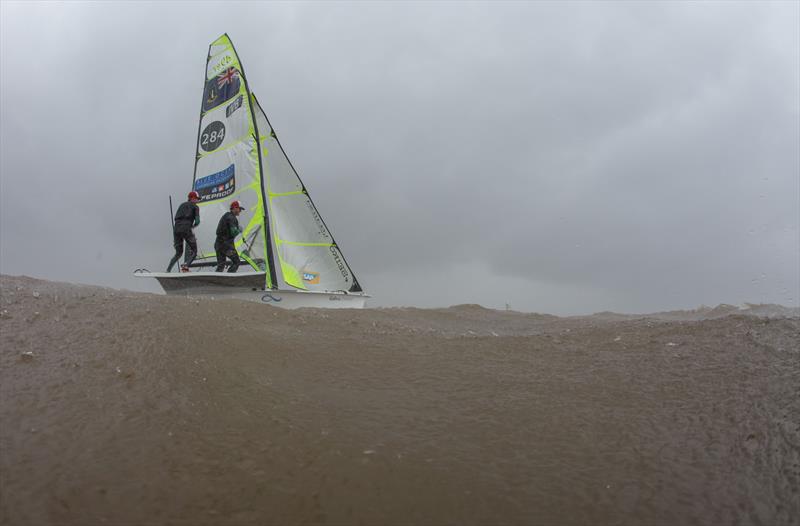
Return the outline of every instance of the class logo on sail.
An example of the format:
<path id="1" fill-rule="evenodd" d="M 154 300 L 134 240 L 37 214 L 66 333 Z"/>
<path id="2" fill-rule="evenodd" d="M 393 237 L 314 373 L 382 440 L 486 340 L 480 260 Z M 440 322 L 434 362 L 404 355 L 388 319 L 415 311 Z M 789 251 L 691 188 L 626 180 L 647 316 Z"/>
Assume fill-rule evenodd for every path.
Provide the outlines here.
<path id="1" fill-rule="evenodd" d="M 229 100 L 239 93 L 240 87 L 240 73 L 236 68 L 230 67 L 218 75 L 208 80 L 205 87 L 203 99 L 203 112 L 208 111 Z"/>
<path id="2" fill-rule="evenodd" d="M 232 164 L 225 169 L 219 172 L 200 178 L 195 181 L 195 190 L 199 193 L 201 202 L 210 201 L 227 197 L 235 191 L 235 165 Z"/>

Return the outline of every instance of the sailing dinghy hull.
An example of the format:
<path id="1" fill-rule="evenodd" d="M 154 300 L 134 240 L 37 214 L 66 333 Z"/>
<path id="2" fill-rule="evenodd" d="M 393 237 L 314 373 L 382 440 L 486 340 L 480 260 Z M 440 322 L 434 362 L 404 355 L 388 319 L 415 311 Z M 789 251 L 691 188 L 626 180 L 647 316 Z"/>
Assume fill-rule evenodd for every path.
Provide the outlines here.
<path id="1" fill-rule="evenodd" d="M 265 273 L 238 273 L 194 272 L 186 273 L 157 273 L 138 271 L 134 275 L 139 277 L 156 279 L 167 294 L 172 295 L 212 297 L 218 299 L 234 299 L 272 305 L 286 309 L 307 308 L 341 308 L 360 309 L 365 307 L 368 295 L 357 293 L 264 289 Z"/>

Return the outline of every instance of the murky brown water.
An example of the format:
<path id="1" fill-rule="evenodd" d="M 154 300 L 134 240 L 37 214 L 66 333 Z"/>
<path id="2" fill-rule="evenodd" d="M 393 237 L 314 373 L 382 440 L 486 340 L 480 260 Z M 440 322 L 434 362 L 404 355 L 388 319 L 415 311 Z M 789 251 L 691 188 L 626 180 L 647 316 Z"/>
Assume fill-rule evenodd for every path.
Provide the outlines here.
<path id="1" fill-rule="evenodd" d="M 285 311 L 262 305 L 205 300 L 199 301 L 67 285 L 3 276 L 0 306 L 0 505 L 4 524 L 671 524 L 798 524 L 800 518 L 800 320 L 797 314 L 762 306 L 773 318 L 743 315 L 726 308 L 639 318 L 606 314 L 578 319 L 493 311 L 467 306 L 441 310 Z"/>

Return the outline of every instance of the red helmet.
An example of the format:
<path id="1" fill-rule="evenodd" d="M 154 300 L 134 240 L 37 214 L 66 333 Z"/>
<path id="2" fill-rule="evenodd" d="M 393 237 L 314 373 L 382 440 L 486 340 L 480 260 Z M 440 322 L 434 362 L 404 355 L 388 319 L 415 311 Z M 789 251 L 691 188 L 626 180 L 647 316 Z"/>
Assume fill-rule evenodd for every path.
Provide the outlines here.
<path id="1" fill-rule="evenodd" d="M 190 191 L 188 195 L 188 199 L 190 200 L 194 199 L 196 200 L 200 200 L 200 196 L 198 192 L 194 191 Z"/>
<path id="2" fill-rule="evenodd" d="M 231 203 L 230 208 L 231 209 L 238 208 L 241 210 L 246 210 L 245 208 L 241 206 L 238 200 L 235 200 Z"/>

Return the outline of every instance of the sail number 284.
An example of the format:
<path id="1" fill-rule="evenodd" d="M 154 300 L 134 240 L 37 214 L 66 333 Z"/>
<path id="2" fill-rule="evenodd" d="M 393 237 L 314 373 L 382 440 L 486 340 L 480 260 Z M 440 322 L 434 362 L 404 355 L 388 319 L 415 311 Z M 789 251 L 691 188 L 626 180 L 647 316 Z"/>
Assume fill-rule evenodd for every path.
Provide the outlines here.
<path id="1" fill-rule="evenodd" d="M 200 139 L 200 146 L 205 152 L 210 152 L 218 148 L 223 142 L 225 135 L 225 125 L 220 121 L 211 122 L 202 132 Z"/>

